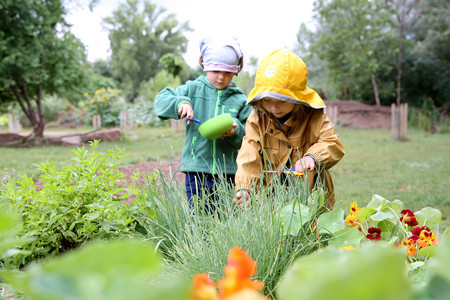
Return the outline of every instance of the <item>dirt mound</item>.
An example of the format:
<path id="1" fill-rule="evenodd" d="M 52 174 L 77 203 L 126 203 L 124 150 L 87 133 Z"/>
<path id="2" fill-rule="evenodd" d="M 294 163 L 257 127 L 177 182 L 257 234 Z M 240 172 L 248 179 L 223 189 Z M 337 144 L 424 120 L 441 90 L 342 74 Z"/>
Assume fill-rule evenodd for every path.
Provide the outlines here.
<path id="1" fill-rule="evenodd" d="M 122 134 L 121 130 L 118 128 L 111 128 L 113 129 L 97 130 L 85 133 L 65 134 L 48 132 L 44 132 L 44 138 L 35 138 L 30 135 L 24 135 L 8 133 L 6 134 L 0 134 L 0 145 L 14 147 L 29 147 L 41 145 L 49 145 L 72 146 L 78 146 L 82 144 L 86 144 L 90 141 L 96 140 L 107 141 L 115 141 L 119 140 Z"/>
<path id="2" fill-rule="evenodd" d="M 333 107 L 337 107 L 337 116 L 335 122 L 338 126 L 341 126 L 355 128 L 365 128 L 369 129 L 374 128 L 386 129 L 390 128 L 391 122 L 391 111 L 390 107 L 384 106 L 375 106 L 353 101 L 325 101 L 327 108 L 327 114 L 331 112 Z"/>

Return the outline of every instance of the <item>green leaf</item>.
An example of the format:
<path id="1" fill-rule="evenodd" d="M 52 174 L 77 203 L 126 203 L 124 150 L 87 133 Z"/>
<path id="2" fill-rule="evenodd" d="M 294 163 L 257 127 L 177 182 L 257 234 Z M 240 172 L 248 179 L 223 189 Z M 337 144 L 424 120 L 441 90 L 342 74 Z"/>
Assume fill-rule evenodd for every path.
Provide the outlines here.
<path id="1" fill-rule="evenodd" d="M 25 271 L 21 272 L 6 271 L 1 274 L 4 279 L 16 289 L 25 293 L 30 299 L 41 300 L 62 299 L 91 299 L 106 300 L 133 299 L 137 300 L 156 299 L 186 299 L 187 285 L 179 281 L 160 282 L 152 284 L 152 280 L 147 280 L 159 273 L 160 269 L 159 259 L 155 252 L 154 247 L 144 242 L 132 240 L 104 243 L 90 244 L 69 254 L 48 260 L 39 265 L 34 265 Z"/>
<path id="2" fill-rule="evenodd" d="M 324 190 L 322 189 L 317 189 L 312 192 L 308 198 L 308 202 L 307 203 L 311 205 L 315 205 L 319 207 L 320 208 L 324 206 L 325 200 L 325 196 L 326 194 Z"/>
<path id="3" fill-rule="evenodd" d="M 332 212 L 327 212 L 320 215 L 318 221 L 318 225 L 319 233 L 329 233 L 333 234 L 337 231 L 343 230 L 345 228 L 344 215 L 344 210 L 340 208 L 338 208 L 331 211 Z"/>
<path id="4" fill-rule="evenodd" d="M 378 212 L 370 216 L 370 219 L 376 222 L 379 222 L 385 220 L 390 219 L 394 217 L 391 213 L 387 212 L 378 211 Z"/>
<path id="5" fill-rule="evenodd" d="M 418 212 L 415 212 L 415 216 L 420 226 L 426 226 L 431 228 L 432 227 L 437 224 L 440 224 L 442 217 L 442 213 L 437 209 L 429 207 L 425 207 Z"/>
<path id="6" fill-rule="evenodd" d="M 311 219 L 310 211 L 308 207 L 296 201 L 292 201 L 292 202 L 285 206 L 278 212 L 278 216 L 279 216 L 283 225 L 283 235 L 289 234 L 294 236 L 298 235 L 299 232 L 302 226 Z"/>
<path id="7" fill-rule="evenodd" d="M 356 213 L 357 217 L 361 222 L 364 222 L 369 217 L 377 212 L 377 209 L 370 207 L 365 207 Z"/>
<path id="8" fill-rule="evenodd" d="M 397 199 L 395 200 L 389 204 L 392 209 L 395 213 L 400 214 L 404 207 L 404 205 L 402 201 Z"/>
<path id="9" fill-rule="evenodd" d="M 387 219 L 380 221 L 377 225 L 379 229 L 381 229 L 382 232 L 386 234 L 390 232 L 392 232 L 395 227 L 396 224 L 391 221 Z"/>
<path id="10" fill-rule="evenodd" d="M 418 254 L 424 257 L 433 257 L 435 255 L 436 251 L 436 247 L 434 246 L 427 246 L 429 247 L 425 247 L 418 250 L 417 253 Z"/>
<path id="11" fill-rule="evenodd" d="M 404 254 L 389 245 L 378 243 L 371 243 L 359 250 L 345 251 L 329 247 L 324 250 L 300 258 L 293 263 L 282 279 L 277 290 L 277 299 L 282 300 L 306 299 L 323 300 L 331 299 L 336 300 L 361 299 L 368 300 L 390 299 L 403 300 L 410 299 L 410 285 L 405 271 Z"/>
<path id="12" fill-rule="evenodd" d="M 349 228 L 335 232 L 332 238 L 329 240 L 328 245 L 331 246 L 335 246 L 340 248 L 342 247 L 351 246 L 355 248 L 359 248 L 361 240 L 364 236 L 362 232 L 361 232 L 355 227 L 351 227 Z"/>
<path id="13" fill-rule="evenodd" d="M 374 194 L 371 201 L 367 204 L 367 207 L 370 207 L 375 209 L 379 211 L 385 209 L 387 206 L 386 202 L 387 200 L 381 196 L 376 194 Z"/>

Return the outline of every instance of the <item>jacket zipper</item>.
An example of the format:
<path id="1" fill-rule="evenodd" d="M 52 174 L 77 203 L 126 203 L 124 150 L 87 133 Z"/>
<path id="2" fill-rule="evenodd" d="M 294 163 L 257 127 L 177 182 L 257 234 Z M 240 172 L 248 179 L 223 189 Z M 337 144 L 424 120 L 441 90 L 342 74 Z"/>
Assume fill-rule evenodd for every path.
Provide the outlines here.
<path id="1" fill-rule="evenodd" d="M 213 158 L 212 169 L 212 173 L 213 175 L 216 174 L 216 140 L 213 140 Z M 218 90 L 217 99 L 216 103 L 215 112 L 214 116 L 217 116 L 219 112 L 220 101 L 220 97 L 222 92 L 222 90 Z"/>
<path id="2" fill-rule="evenodd" d="M 193 137 L 191 143 L 191 151 L 192 159 L 195 159 L 195 153 L 194 151 L 196 139 L 198 137 L 194 136 Z"/>

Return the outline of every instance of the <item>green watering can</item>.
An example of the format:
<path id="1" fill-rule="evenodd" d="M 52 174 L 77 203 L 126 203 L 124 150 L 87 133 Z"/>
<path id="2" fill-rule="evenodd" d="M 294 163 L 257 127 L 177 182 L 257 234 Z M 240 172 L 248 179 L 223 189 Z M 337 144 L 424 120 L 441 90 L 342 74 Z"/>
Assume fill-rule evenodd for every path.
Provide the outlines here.
<path id="1" fill-rule="evenodd" d="M 212 140 L 219 138 L 228 131 L 232 129 L 233 125 L 233 120 L 231 114 L 226 113 L 214 117 L 210 119 L 203 123 L 199 120 L 195 118 L 189 118 L 185 117 L 185 119 L 201 124 L 198 129 L 199 132 L 204 138 Z"/>

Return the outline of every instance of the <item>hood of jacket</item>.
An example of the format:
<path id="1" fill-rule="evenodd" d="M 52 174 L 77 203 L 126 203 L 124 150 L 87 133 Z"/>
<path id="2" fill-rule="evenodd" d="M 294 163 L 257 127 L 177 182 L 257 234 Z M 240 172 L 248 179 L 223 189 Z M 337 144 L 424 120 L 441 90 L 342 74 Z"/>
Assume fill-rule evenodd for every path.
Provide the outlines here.
<path id="1" fill-rule="evenodd" d="M 320 96 L 312 89 L 307 86 L 308 73 L 306 65 L 301 58 L 296 55 L 291 51 L 287 49 L 280 49 L 271 53 L 262 60 L 257 69 L 255 80 L 255 86 L 248 95 L 247 102 L 248 105 L 256 105 L 258 101 L 264 98 L 271 98 L 279 100 L 308 106 L 317 109 L 326 107 Z"/>

